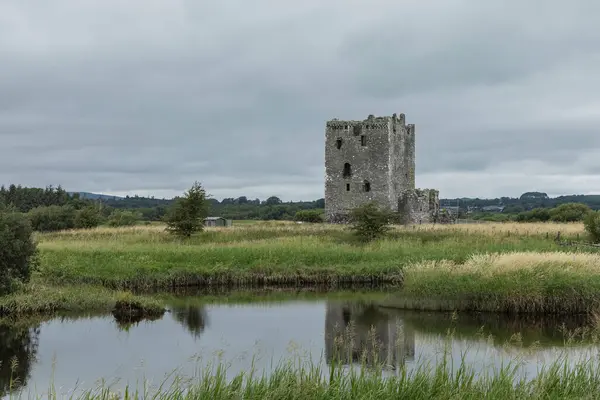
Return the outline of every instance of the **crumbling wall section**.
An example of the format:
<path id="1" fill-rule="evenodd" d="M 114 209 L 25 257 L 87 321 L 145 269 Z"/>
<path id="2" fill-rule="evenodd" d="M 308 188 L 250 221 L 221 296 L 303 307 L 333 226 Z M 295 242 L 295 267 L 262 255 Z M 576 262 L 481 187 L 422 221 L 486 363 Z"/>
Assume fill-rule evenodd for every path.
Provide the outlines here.
<path id="1" fill-rule="evenodd" d="M 398 197 L 398 209 L 400 217 L 400 223 L 405 224 L 418 224 L 431 223 L 435 221 L 439 212 L 439 191 L 434 189 L 414 189 L 412 190 L 406 190 Z"/>

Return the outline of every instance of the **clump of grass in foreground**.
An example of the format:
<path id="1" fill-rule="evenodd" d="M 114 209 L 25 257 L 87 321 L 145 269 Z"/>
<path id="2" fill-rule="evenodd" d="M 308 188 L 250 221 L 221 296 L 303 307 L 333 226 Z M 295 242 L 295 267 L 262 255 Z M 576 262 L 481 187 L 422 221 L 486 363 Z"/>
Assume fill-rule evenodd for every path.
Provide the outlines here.
<path id="1" fill-rule="evenodd" d="M 6 296 L 0 297 L 0 318 L 20 318 L 39 315 L 50 316 L 56 313 L 83 312 L 101 311 L 110 312 L 118 301 L 124 298 L 151 313 L 157 312 L 161 307 L 157 300 L 144 296 L 134 296 L 114 291 L 104 288 L 84 285 L 72 287 L 52 286 L 42 284 L 32 283 L 19 292 Z"/>
<path id="2" fill-rule="evenodd" d="M 405 268 L 405 277 L 402 292 L 392 296 L 386 301 L 386 305 L 410 309 L 487 311 L 517 313 L 523 312 L 536 313 L 592 313 L 600 307 L 600 254 L 595 254 L 576 252 L 515 252 L 503 254 L 474 254 L 462 264 L 446 260 L 420 262 Z"/>
<path id="3" fill-rule="evenodd" d="M 259 376 L 253 370 L 228 378 L 226 369 L 223 364 L 217 365 L 215 371 L 207 370 L 196 380 L 175 377 L 170 385 L 164 383 L 157 390 L 146 386 L 137 389 L 128 387 L 123 392 L 115 392 L 105 385 L 85 392 L 76 399 L 143 399 L 147 398 L 166 399 L 244 399 L 248 400 L 321 399 L 380 399 L 427 399 L 450 398 L 473 399 L 542 399 L 555 398 L 565 399 L 598 398 L 600 391 L 600 366 L 597 359 L 591 358 L 572 365 L 565 356 L 543 368 L 534 379 L 518 376 L 518 359 L 501 366 L 494 372 L 477 373 L 462 357 L 457 366 L 453 364 L 447 349 L 438 365 L 433 367 L 422 363 L 410 371 L 402 367 L 395 376 L 383 377 L 379 368 L 364 365 L 359 369 L 348 369 L 334 361 L 327 370 L 314 364 L 288 362 L 280 364 L 270 375 Z M 52 388 L 43 398 L 55 399 L 59 396 Z"/>

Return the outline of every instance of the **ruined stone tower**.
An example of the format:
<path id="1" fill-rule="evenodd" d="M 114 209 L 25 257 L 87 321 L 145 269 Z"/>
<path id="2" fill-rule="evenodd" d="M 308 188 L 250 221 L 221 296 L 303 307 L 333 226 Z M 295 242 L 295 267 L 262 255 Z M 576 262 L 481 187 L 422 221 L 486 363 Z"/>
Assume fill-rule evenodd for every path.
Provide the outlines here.
<path id="1" fill-rule="evenodd" d="M 400 212 L 404 219 L 403 223 L 423 223 L 430 222 L 439 209 L 438 191 L 429 189 L 415 190 L 415 124 L 405 124 L 405 114 L 395 115 L 380 117 L 370 116 L 364 121 L 341 121 L 336 119 L 326 122 L 325 167 L 325 207 L 326 221 L 335 223 L 346 222 L 349 210 L 369 201 L 375 201 L 381 206 Z"/>

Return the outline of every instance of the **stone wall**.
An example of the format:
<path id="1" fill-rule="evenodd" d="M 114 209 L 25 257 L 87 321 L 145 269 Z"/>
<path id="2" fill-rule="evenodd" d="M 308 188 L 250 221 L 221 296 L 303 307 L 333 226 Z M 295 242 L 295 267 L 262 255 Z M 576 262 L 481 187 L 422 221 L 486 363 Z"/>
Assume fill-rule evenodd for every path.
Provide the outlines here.
<path id="1" fill-rule="evenodd" d="M 401 218 L 401 223 L 406 224 L 415 224 L 430 223 L 434 221 L 439 211 L 439 191 L 432 189 L 414 189 L 405 191 L 398 197 L 398 208 Z"/>

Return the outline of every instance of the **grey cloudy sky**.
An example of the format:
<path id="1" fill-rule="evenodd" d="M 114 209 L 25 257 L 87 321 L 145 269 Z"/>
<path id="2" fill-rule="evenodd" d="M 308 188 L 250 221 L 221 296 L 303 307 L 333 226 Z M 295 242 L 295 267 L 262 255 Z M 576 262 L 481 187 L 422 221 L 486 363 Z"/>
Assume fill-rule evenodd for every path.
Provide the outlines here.
<path id="1" fill-rule="evenodd" d="M 538 190 L 549 194 L 600 193 L 600 2 L 593 0 L 492 0 L 488 1 L 464 0 L 308 0 L 298 1 L 245 0 L 0 0 L 0 183 L 41 186 L 62 184 L 66 189 L 104 193 L 172 196 L 180 193 L 198 179 L 215 198 L 245 196 L 265 198 L 274 194 L 285 200 L 311 200 L 324 196 L 324 126 L 327 119 L 364 119 L 370 114 L 383 115 L 404 112 L 417 129 L 417 186 L 439 188 L 441 197 L 520 195 L 523 191 Z"/>

